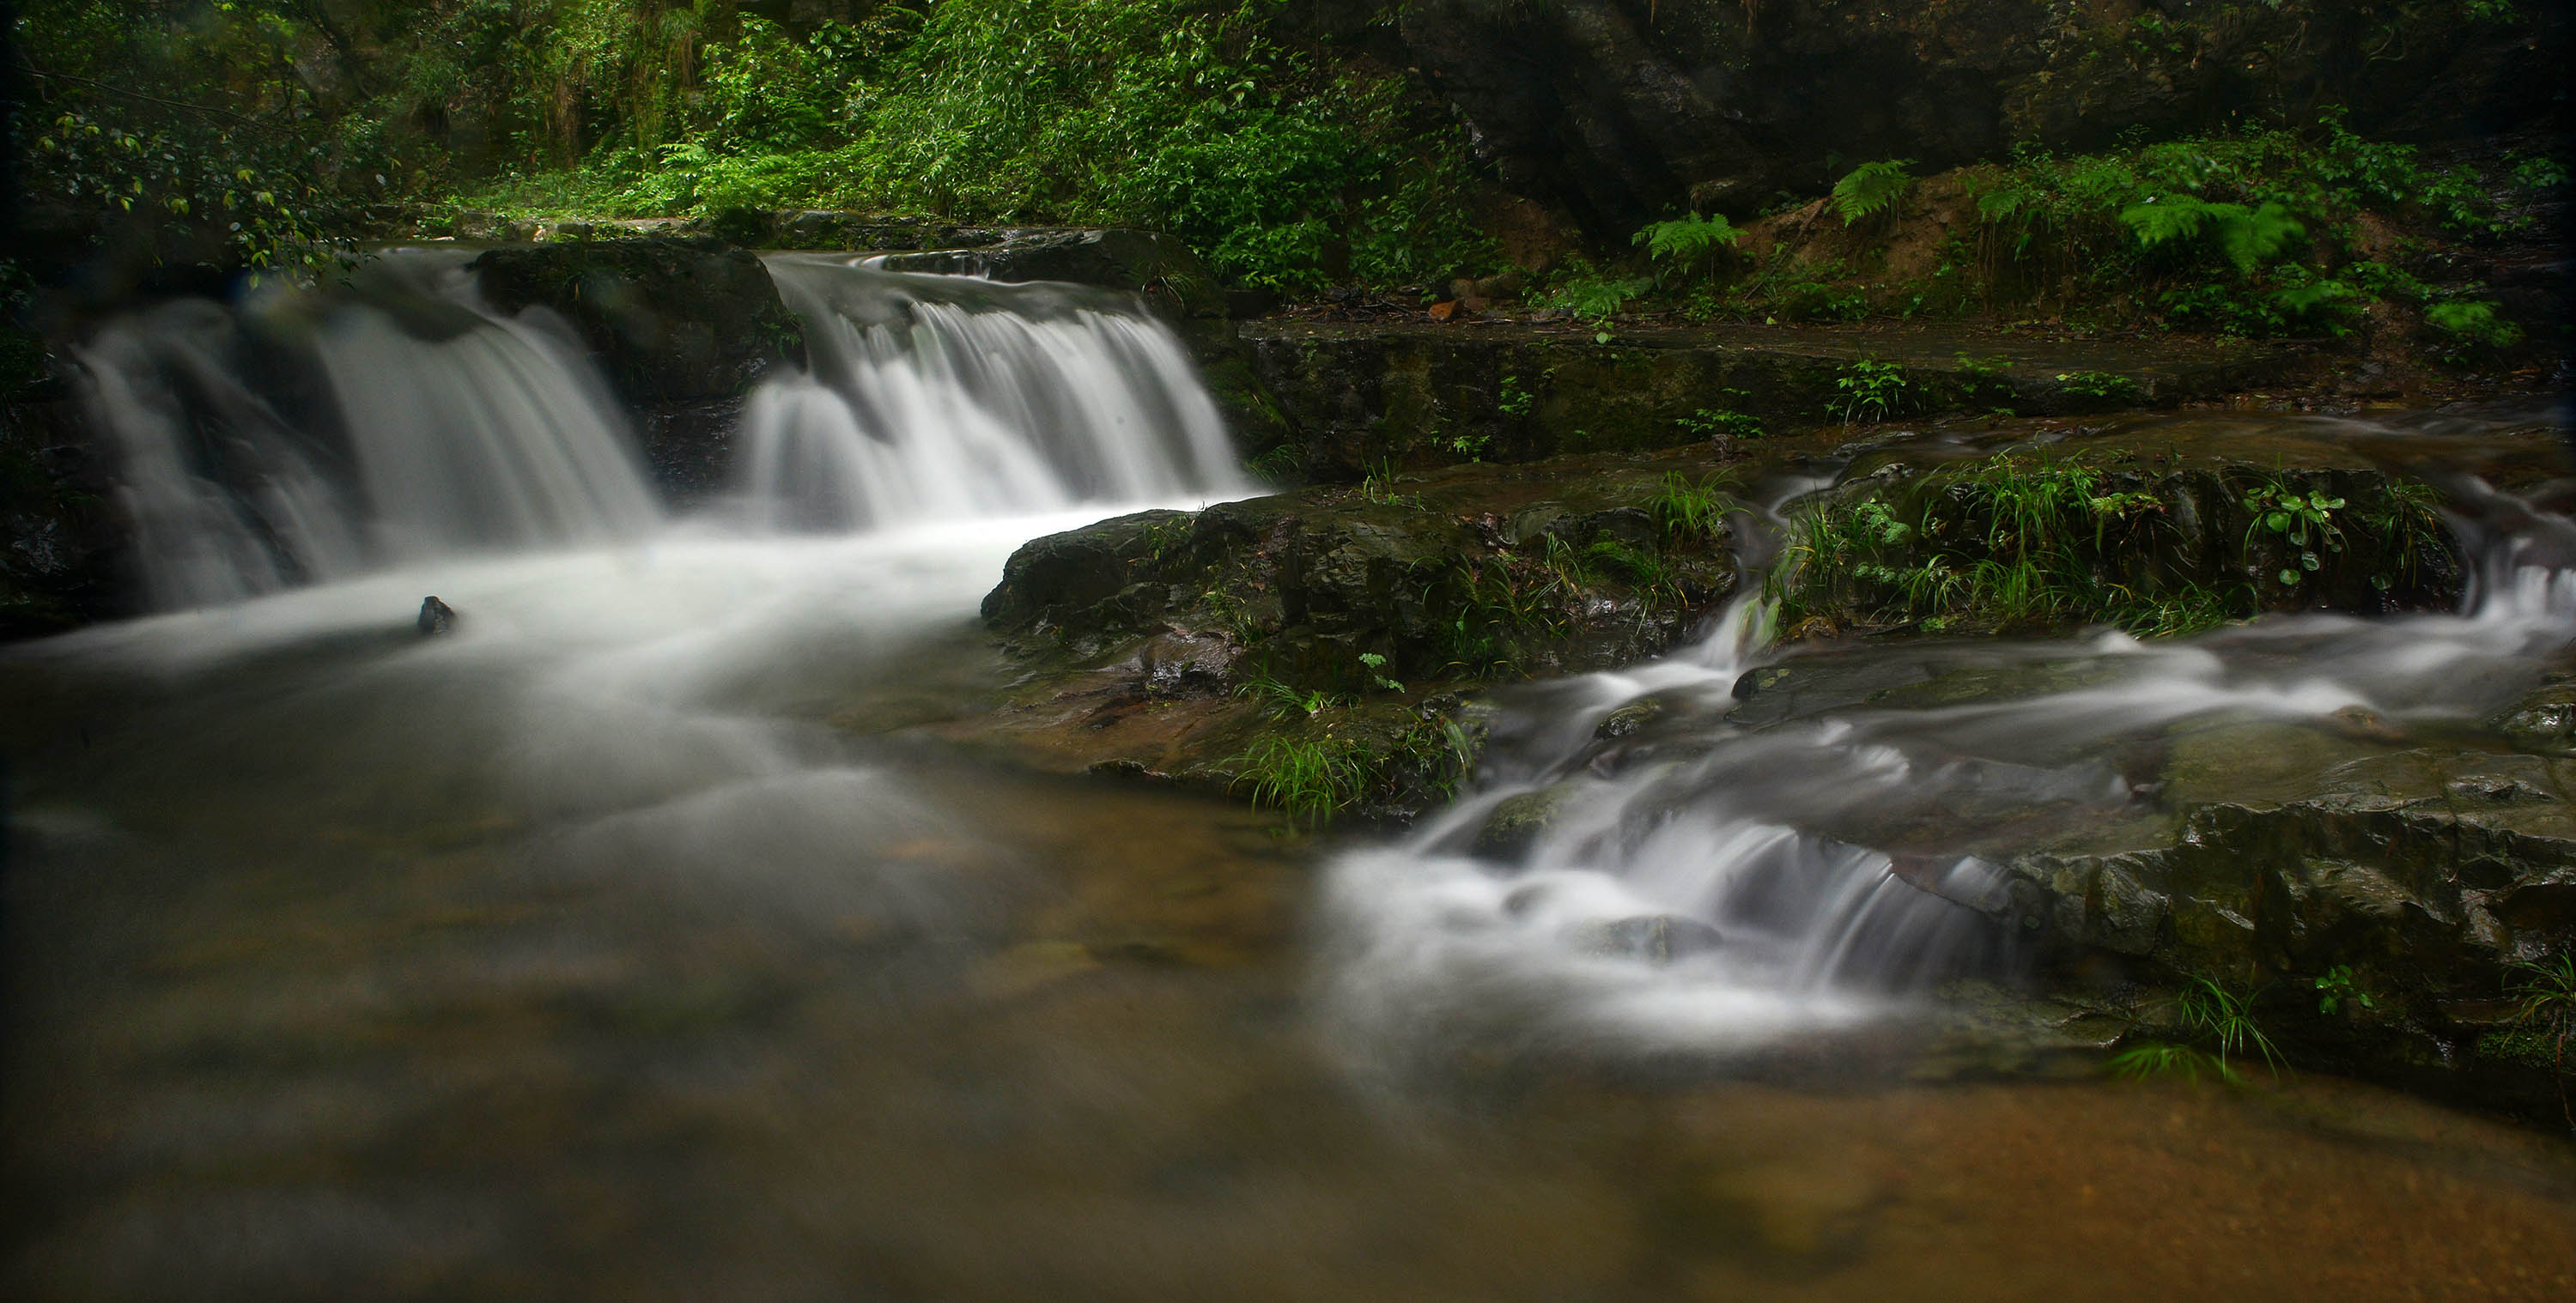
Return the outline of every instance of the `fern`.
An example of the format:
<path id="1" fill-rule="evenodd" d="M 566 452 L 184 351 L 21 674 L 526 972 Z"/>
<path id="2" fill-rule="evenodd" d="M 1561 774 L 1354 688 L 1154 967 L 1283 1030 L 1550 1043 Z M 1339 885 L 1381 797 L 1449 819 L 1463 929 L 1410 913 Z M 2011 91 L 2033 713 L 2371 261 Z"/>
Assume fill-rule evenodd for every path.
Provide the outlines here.
<path id="1" fill-rule="evenodd" d="M 2254 209 L 2235 203 L 2212 203 L 2187 196 L 2165 195 L 2122 209 L 2119 216 L 2146 248 L 2205 238 L 2216 245 L 2241 274 L 2251 274 L 2260 264 L 2279 255 L 2290 243 L 2305 237 L 2305 228 L 2284 205 L 2269 201 Z"/>
<path id="2" fill-rule="evenodd" d="M 1646 247 L 1650 258 L 1659 262 L 1689 264 L 1723 249 L 1733 248 L 1744 233 L 1731 225 L 1723 215 L 1704 217 L 1693 215 L 1678 219 L 1653 223 L 1636 232 L 1632 242 Z"/>
<path id="3" fill-rule="evenodd" d="M 1607 323 L 1632 300 L 1646 293 L 1653 283 L 1645 278 L 1610 278 L 1595 276 L 1577 276 L 1558 286 L 1549 298 L 1552 305 L 1567 311 L 1586 323 L 1598 327 Z"/>
<path id="4" fill-rule="evenodd" d="M 1833 204 L 1847 226 L 1892 208 L 1911 186 L 1913 179 L 1907 171 L 1913 160 L 1883 160 L 1859 165 L 1837 182 L 1832 191 Z"/>
<path id="5" fill-rule="evenodd" d="M 2430 304 L 2423 313 L 2427 322 L 2438 329 L 2467 340 L 2496 347 L 2509 346 L 2524 337 L 2520 327 L 2497 316 L 2495 303 L 2476 301 L 2450 301 Z"/>
<path id="6" fill-rule="evenodd" d="M 1980 220 L 1987 223 L 2002 223 L 2027 209 L 2036 208 L 2039 196 L 2030 191 L 2012 187 L 2003 187 L 1987 191 L 1977 197 L 1977 207 Z"/>

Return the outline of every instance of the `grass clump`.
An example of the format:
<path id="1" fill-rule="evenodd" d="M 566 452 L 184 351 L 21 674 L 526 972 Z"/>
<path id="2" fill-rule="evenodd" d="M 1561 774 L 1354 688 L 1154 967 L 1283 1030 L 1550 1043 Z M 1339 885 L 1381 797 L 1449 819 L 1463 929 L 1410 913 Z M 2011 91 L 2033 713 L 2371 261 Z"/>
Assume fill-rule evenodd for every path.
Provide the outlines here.
<path id="1" fill-rule="evenodd" d="M 2519 963 L 2510 990 L 2516 1001 L 2514 1024 L 2517 1032 L 2546 1043 L 2549 1054 L 2549 1067 L 2557 1085 L 2563 1113 L 2571 1128 L 2576 1128 L 2576 1109 L 2569 1106 L 2567 1045 L 2576 1032 L 2576 954 L 2561 954 L 2552 959 Z"/>
<path id="2" fill-rule="evenodd" d="M 1328 822 L 1361 799 L 1369 774 L 1354 744 L 1336 738 L 1304 739 L 1265 735 L 1234 759 L 1236 790 L 1247 790 L 1256 805 L 1278 810 L 1293 822 L 1315 827 Z"/>
<path id="3" fill-rule="evenodd" d="M 2251 1053 L 2260 1057 L 2275 1077 L 2281 1067 L 2277 1050 L 2252 1017 L 2250 994 L 2203 976 L 2186 989 L 2175 1001 L 2176 1029 L 2190 1044 L 2150 1040 L 2122 1051 L 2108 1062 L 2111 1074 L 2130 1081 L 2172 1076 L 2194 1081 L 2207 1074 L 2228 1085 L 2245 1085 L 2246 1079 L 2234 1065 Z"/>

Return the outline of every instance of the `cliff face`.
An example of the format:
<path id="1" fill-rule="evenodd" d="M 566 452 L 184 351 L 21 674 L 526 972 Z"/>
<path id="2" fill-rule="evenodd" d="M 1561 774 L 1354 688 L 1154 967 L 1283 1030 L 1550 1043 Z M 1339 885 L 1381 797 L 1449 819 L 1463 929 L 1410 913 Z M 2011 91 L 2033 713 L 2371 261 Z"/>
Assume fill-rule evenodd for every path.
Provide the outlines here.
<path id="1" fill-rule="evenodd" d="M 2568 25 L 2563 9 L 2448 0 L 2425 4 L 2158 0 L 1421 0 L 1396 20 L 1402 53 L 1458 107 L 1506 185 L 1564 205 L 1597 234 L 1619 234 L 1680 205 L 1746 215 L 1788 190 L 1814 193 L 1858 161 L 1904 156 L 1931 170 L 2032 148 L 2096 149 L 2135 129 L 2160 137 L 2247 122 L 2301 121 L 2330 105 L 2346 106 L 2357 131 L 2402 138 L 2449 139 L 2533 124 L 2555 113 Z M 1327 35 L 1358 36 L 1360 15 L 1318 11 Z"/>

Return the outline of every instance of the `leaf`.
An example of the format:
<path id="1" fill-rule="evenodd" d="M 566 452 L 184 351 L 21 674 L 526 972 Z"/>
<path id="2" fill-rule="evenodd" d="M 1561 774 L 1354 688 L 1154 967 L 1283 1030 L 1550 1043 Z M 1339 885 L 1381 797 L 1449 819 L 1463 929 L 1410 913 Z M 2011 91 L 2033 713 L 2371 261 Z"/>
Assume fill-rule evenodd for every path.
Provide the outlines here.
<path id="1" fill-rule="evenodd" d="M 2264 519 L 2266 527 L 2276 532 L 2289 532 L 2291 518 L 2289 513 L 2277 510 L 2268 513 Z"/>
<path id="2" fill-rule="evenodd" d="M 2278 572 L 2278 579 L 2285 585 L 2295 585 L 2299 578 L 2297 572 L 2289 569 L 2284 569 Z"/>

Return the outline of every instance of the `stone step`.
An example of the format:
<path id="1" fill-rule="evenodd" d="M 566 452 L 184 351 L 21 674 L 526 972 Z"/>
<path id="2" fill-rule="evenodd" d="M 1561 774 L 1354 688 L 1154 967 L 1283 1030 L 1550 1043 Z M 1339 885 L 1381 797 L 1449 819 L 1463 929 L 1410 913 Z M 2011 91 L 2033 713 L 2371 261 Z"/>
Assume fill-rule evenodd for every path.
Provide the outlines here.
<path id="1" fill-rule="evenodd" d="M 1589 328 L 1515 322 L 1325 322 L 1269 317 L 1236 327 L 1254 376 L 1275 405 L 1287 446 L 1308 475 L 1350 479 L 1388 462 L 1411 466 L 1676 446 L 1710 439 L 1763 437 L 1842 422 L 1991 409 L 2021 415 L 2057 415 L 2176 404 L 2278 383 L 2307 356 L 2297 347 L 2226 341 L 2062 341 L 1956 326 L 1734 326 L 1616 328 L 1603 340 Z"/>

